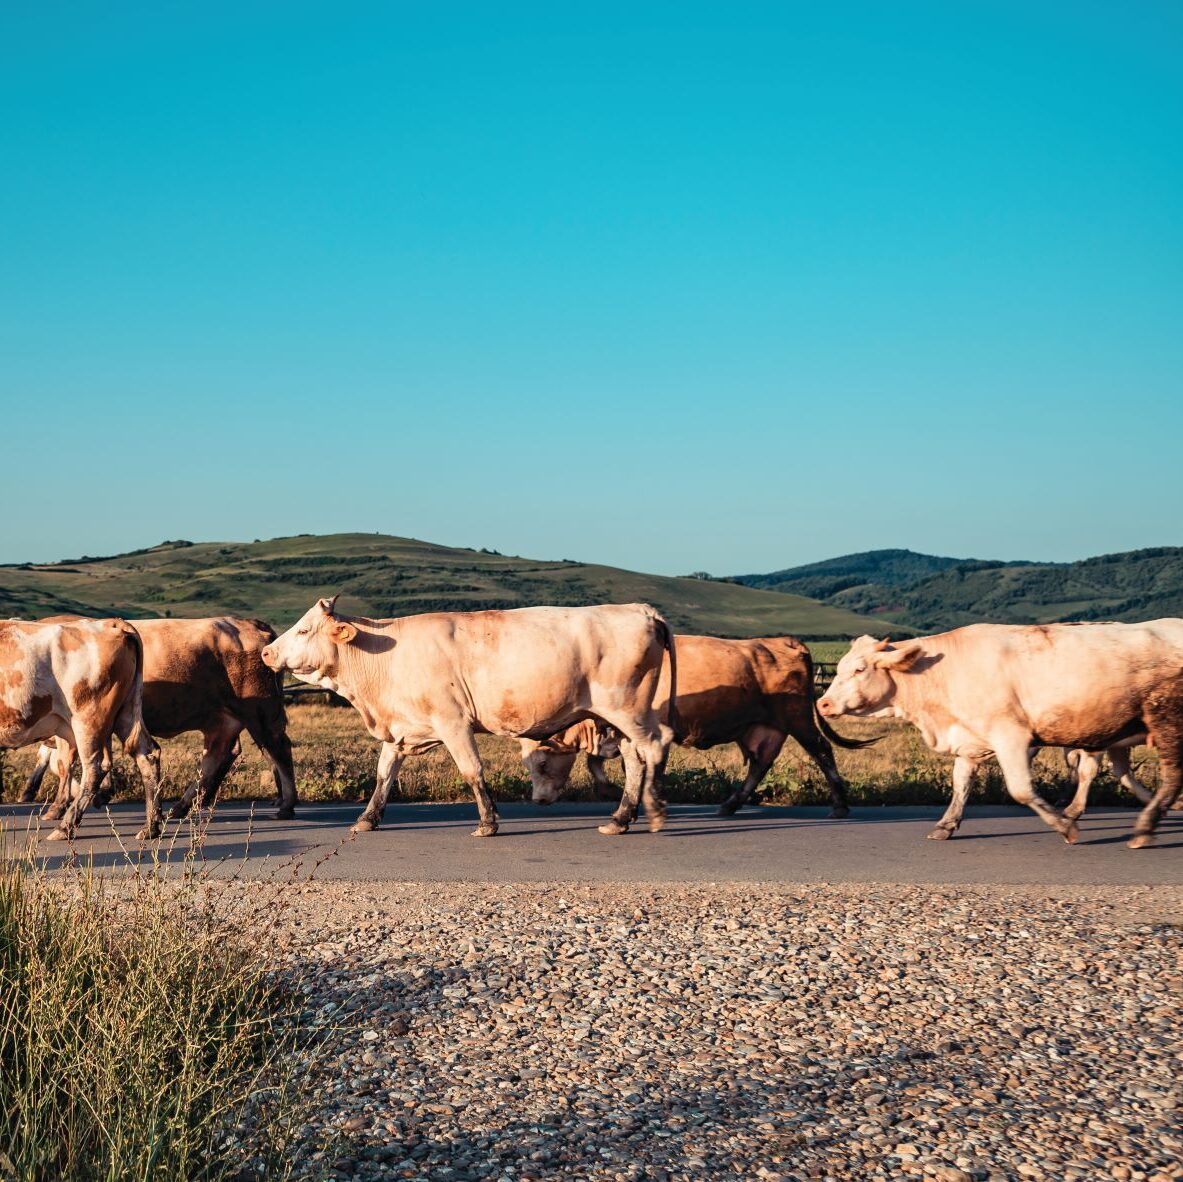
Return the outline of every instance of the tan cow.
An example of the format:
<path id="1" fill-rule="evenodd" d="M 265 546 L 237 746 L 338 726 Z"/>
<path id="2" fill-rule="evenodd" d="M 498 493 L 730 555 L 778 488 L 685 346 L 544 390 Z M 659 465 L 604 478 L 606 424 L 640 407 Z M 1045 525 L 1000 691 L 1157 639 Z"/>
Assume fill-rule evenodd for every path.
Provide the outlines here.
<path id="1" fill-rule="evenodd" d="M 291 744 L 287 734 L 280 679 L 263 664 L 260 653 L 275 637 L 275 631 L 263 621 L 217 617 L 198 619 L 153 619 L 132 621 L 143 642 L 143 717 L 152 736 L 168 739 L 189 731 L 199 731 L 204 739 L 198 780 L 188 788 L 169 814 L 174 818 L 184 816 L 197 798 L 203 807 L 211 804 L 238 754 L 238 738 L 244 729 L 269 759 L 279 798 L 278 820 L 292 818 L 297 801 Z M 58 775 L 73 762 L 73 751 L 66 740 L 58 738 L 56 754 L 45 747 L 20 799 L 33 800 L 45 771 L 51 767 Z M 69 781 L 65 779 L 47 816 L 61 816 L 69 800 Z M 79 617 L 53 617 L 59 621 Z"/>
<path id="2" fill-rule="evenodd" d="M 954 756 L 954 799 L 930 837 L 949 837 L 957 828 L 977 767 L 992 754 L 998 759 L 1011 797 L 1029 806 L 1071 843 L 1077 839 L 1077 823 L 1040 799 L 1031 785 L 1029 750 L 1032 746 L 1057 746 L 1099 751 L 1145 733 L 1159 750 L 1162 773 L 1159 790 L 1138 816 L 1131 847 L 1149 846 L 1160 819 L 1178 793 L 1183 775 L 1183 620 L 1166 619 L 1140 624 L 1104 623 L 1019 626 L 980 624 L 893 645 L 864 635 L 838 663 L 836 678 L 818 706 L 826 718 L 845 716 L 900 717 L 916 725 L 930 748 Z"/>
<path id="3" fill-rule="evenodd" d="M 720 815 L 731 815 L 748 802 L 776 760 L 788 735 L 794 737 L 824 773 L 830 790 L 832 818 L 849 816 L 845 782 L 835 764 L 831 741 L 843 747 L 861 747 L 867 744 L 839 737 L 815 711 L 813 661 L 804 643 L 792 637 L 727 640 L 703 636 L 679 635 L 675 637 L 678 670 L 676 743 L 701 750 L 734 741 L 747 761 L 746 777 L 720 806 Z M 619 753 L 614 734 L 587 720 L 543 741 L 521 740 L 522 756 L 531 776 L 533 802 L 545 805 L 554 802 L 564 789 L 579 752 L 584 753 L 599 796 L 604 794 L 608 781 L 602 764 Z M 658 713 L 665 713 L 669 682 L 663 670 L 657 697 Z"/>
<path id="4" fill-rule="evenodd" d="M 79 752 L 81 764 L 81 790 L 48 840 L 69 839 L 98 791 L 108 767 L 111 735 L 118 734 L 126 751 L 134 757 L 144 785 L 146 818 L 140 839 L 159 835 L 160 820 L 156 797 L 159 775 L 159 749 L 145 726 L 142 714 L 142 644 L 134 628 L 120 620 L 106 619 L 60 623 L 0 622 L 0 747 L 14 748 L 57 737 Z"/>
<path id="5" fill-rule="evenodd" d="M 475 796 L 481 820 L 474 836 L 495 835 L 499 819 L 486 785 L 474 735 L 481 733 L 542 739 L 583 718 L 594 718 L 617 729 L 622 737 L 627 777 L 624 797 L 601 833 L 623 834 L 635 818 L 643 798 L 651 830 L 660 830 L 666 817 L 660 782 L 673 731 L 661 721 L 653 705 L 665 653 L 669 652 L 671 686 L 677 686 L 672 635 L 662 616 L 646 605 L 612 605 L 578 608 L 541 607 L 466 613 L 437 613 L 380 621 L 336 614 L 335 599 L 321 599 L 295 625 L 262 651 L 267 666 L 344 696 L 359 711 L 369 732 L 382 741 L 376 789 L 353 831 L 375 830 L 382 819 L 389 791 L 405 757 L 444 745 Z"/>

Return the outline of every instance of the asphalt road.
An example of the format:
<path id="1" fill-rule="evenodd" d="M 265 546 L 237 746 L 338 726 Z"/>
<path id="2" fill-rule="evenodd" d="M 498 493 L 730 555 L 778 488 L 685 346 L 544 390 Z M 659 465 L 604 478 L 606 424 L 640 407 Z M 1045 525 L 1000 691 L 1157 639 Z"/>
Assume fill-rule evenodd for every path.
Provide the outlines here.
<path id="1" fill-rule="evenodd" d="M 1183 885 L 1183 814 L 1175 812 L 1163 823 L 1156 848 L 1135 852 L 1125 846 L 1136 814 L 1133 810 L 1101 810 L 1083 819 L 1079 844 L 1070 847 L 1025 809 L 994 806 L 971 807 L 960 835 L 943 843 L 924 839 L 941 809 L 920 807 L 858 808 L 848 820 L 831 822 L 820 808 L 759 807 L 722 819 L 708 806 L 671 806 L 668 828 L 654 836 L 641 823 L 624 837 L 604 837 L 595 830 L 612 806 L 574 803 L 543 809 L 527 804 L 503 804 L 501 834 L 488 840 L 470 837 L 476 818 L 474 805 L 391 804 L 382 830 L 352 837 L 347 829 L 360 812 L 361 805 L 305 804 L 294 822 L 275 822 L 266 807 L 233 802 L 220 806 L 207 822 L 197 855 L 220 872 L 259 876 L 314 872 L 320 879 L 419 881 L 863 882 L 1148 885 Z M 73 855 L 103 868 L 120 868 L 154 848 L 158 855 L 178 862 L 189 853 L 196 830 L 189 822 L 171 823 L 161 844 L 142 847 L 133 837 L 142 820 L 142 808 L 129 803 L 85 817 L 73 846 Z M 30 842 L 49 868 L 58 868 L 72 855 L 69 847 L 37 841 L 37 811 L 32 805 L 3 805 L 0 812 L 10 850 Z"/>

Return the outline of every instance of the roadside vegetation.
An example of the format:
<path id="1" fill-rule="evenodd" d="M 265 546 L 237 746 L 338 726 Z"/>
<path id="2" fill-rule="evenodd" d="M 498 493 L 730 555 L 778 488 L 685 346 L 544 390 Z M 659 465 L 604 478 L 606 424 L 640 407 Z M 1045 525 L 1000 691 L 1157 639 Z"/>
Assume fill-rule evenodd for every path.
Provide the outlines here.
<path id="1" fill-rule="evenodd" d="M 293 1120 L 290 1055 L 300 1037 L 298 997 L 280 983 L 258 950 L 267 946 L 267 918 L 256 900 L 243 912 L 241 891 L 227 906 L 228 888 L 185 869 L 175 880 L 152 865 L 108 880 L 80 870 L 49 877 L 28 860 L 6 856 L 0 845 L 0 1177 L 7 1182 L 118 1182 L 134 1178 L 156 1182 L 287 1177 L 283 1142 Z"/>
<path id="2" fill-rule="evenodd" d="M 841 734 L 856 740 L 879 736 L 877 744 L 858 750 L 836 750 L 837 763 L 850 784 L 852 803 L 866 805 L 946 803 L 951 793 L 951 760 L 928 751 L 916 729 L 893 721 L 843 720 L 835 724 Z M 356 801 L 372 793 L 379 745 L 365 732 L 354 710 L 318 705 L 296 705 L 289 712 L 300 798 L 307 800 Z M 745 770 L 737 748 L 730 745 L 706 751 L 673 748 L 667 771 L 667 794 L 672 802 L 709 803 L 718 802 Z M 829 791 L 819 770 L 791 738 L 764 783 L 761 799 L 767 804 L 827 805 Z M 406 762 L 394 801 L 463 801 L 471 796 L 447 753 L 441 748 Z M 491 791 L 501 800 L 529 799 L 529 784 L 516 741 L 481 735 L 479 742 Z M 274 791 L 268 765 L 245 736 L 243 751 L 223 789 L 226 797 L 269 799 Z M 196 773 L 200 754 L 199 736 L 188 735 L 162 743 L 166 794 L 177 796 Z M 1067 771 L 1060 751 L 1044 751 L 1034 761 L 1035 786 L 1053 800 L 1067 785 Z M 9 754 L 4 766 L 5 801 L 16 800 L 35 758 L 35 748 Z M 993 764 L 983 768 L 973 799 L 983 803 L 1009 802 L 1000 772 Z M 1095 783 L 1089 799 L 1093 804 L 1134 804 L 1106 774 Z M 1152 751 L 1141 747 L 1134 752 L 1134 767 L 1148 788 L 1157 785 L 1157 760 Z M 122 797 L 135 798 L 141 791 L 134 770 L 119 756 L 114 773 Z M 570 798 L 593 799 L 592 785 L 581 758 L 572 777 Z M 618 761 L 608 765 L 609 774 L 619 785 L 624 776 Z M 47 775 L 46 786 L 56 786 L 56 780 Z"/>

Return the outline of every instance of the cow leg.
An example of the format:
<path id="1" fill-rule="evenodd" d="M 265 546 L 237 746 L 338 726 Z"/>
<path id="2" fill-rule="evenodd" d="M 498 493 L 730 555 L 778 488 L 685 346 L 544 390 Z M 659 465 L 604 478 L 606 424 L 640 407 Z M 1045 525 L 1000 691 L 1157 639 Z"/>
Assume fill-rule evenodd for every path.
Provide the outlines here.
<path id="1" fill-rule="evenodd" d="M 1172 806 L 1178 796 L 1183 785 L 1183 742 L 1174 749 L 1160 751 L 1160 786 L 1155 794 L 1139 815 L 1135 825 L 1134 835 L 1128 844 L 1132 848 L 1137 849 L 1149 847 L 1154 843 L 1156 829 L 1162 817 Z"/>
<path id="2" fill-rule="evenodd" d="M 782 733 L 763 726 L 754 726 L 747 731 L 737 743 L 747 762 L 746 779 L 724 800 L 719 809 L 719 816 L 731 816 L 748 802 L 773 765 L 781 750 L 786 736 Z"/>
<path id="3" fill-rule="evenodd" d="M 136 835 L 139 840 L 159 838 L 162 828 L 161 813 L 159 801 L 159 787 L 161 764 L 160 746 L 149 736 L 146 730 L 141 726 L 138 733 L 139 737 L 129 752 L 134 759 L 143 785 L 145 804 L 145 824 Z M 125 742 L 125 751 L 129 750 Z"/>
<path id="4" fill-rule="evenodd" d="M 1065 760 L 1076 775 L 1076 786 L 1074 796 L 1064 811 L 1064 816 L 1072 820 L 1077 820 L 1085 814 L 1090 790 L 1100 770 L 1100 756 L 1094 752 L 1065 750 Z"/>
<path id="5" fill-rule="evenodd" d="M 472 832 L 474 837 L 489 837 L 497 835 L 499 820 L 495 804 L 488 790 L 483 773 L 483 767 L 473 732 L 465 726 L 440 737 L 464 779 L 472 791 L 477 805 L 480 819 L 477 829 Z"/>
<path id="6" fill-rule="evenodd" d="M 278 794 L 276 820 L 286 820 L 294 818 L 297 802 L 297 795 L 292 745 L 286 731 L 286 719 L 280 711 L 277 716 L 246 722 L 248 732 L 270 762 Z"/>
<path id="7" fill-rule="evenodd" d="M 1153 795 L 1138 779 L 1132 770 L 1131 761 L 1131 749 L 1126 747 L 1113 747 L 1108 752 L 1112 767 L 1112 772 L 1122 786 L 1144 805 L 1151 803 Z"/>
<path id="8" fill-rule="evenodd" d="M 831 810 L 828 816 L 832 819 L 843 819 L 849 817 L 848 787 L 837 766 L 832 745 L 820 731 L 811 710 L 798 725 L 792 727 L 789 732 L 819 767 L 826 779 L 830 791 Z"/>
<path id="9" fill-rule="evenodd" d="M 113 765 L 113 752 L 110 738 L 104 748 L 104 776 L 102 784 L 95 795 L 92 806 L 106 809 L 109 805 L 113 797 L 115 788 L 110 775 Z M 76 791 L 72 785 L 72 795 Z"/>
<path id="10" fill-rule="evenodd" d="M 397 780 L 398 774 L 405 757 L 404 750 L 396 743 L 383 743 L 378 762 L 375 790 L 365 809 L 351 829 L 353 833 L 373 831 L 377 829 L 383 817 L 390 789 Z"/>
<path id="11" fill-rule="evenodd" d="M 71 801 L 58 826 L 47 835 L 47 841 L 71 840 L 81 818 L 92 802 L 105 774 L 104 761 L 104 744 L 95 742 L 90 736 L 78 735 L 78 752 L 81 763 L 81 787 L 77 797 Z"/>
<path id="12" fill-rule="evenodd" d="M 594 783 L 594 792 L 597 800 L 619 800 L 622 794 L 611 781 L 606 772 L 606 758 L 588 754 L 586 758 L 587 769 Z"/>
<path id="13" fill-rule="evenodd" d="M 1145 848 L 1153 844 L 1155 831 L 1163 815 L 1169 810 L 1179 794 L 1183 779 L 1183 678 L 1176 678 L 1161 690 L 1153 694 L 1145 704 L 1144 715 L 1153 745 L 1159 750 L 1160 783 L 1157 791 L 1138 816 L 1129 846 L 1133 848 Z"/>
<path id="14" fill-rule="evenodd" d="M 1061 834 L 1069 844 L 1075 844 L 1078 834 L 1078 827 L 1075 821 L 1065 816 L 1058 810 L 1044 801 L 1035 791 L 1031 781 L 1029 744 L 1030 735 L 1008 735 L 995 739 L 992 745 L 1004 776 L 1008 792 L 1017 803 L 1027 805 L 1047 824 Z"/>
<path id="15" fill-rule="evenodd" d="M 632 741 L 622 736 L 619 746 L 625 773 L 625 783 L 619 803 L 608 822 L 598 827 L 599 832 L 606 835 L 623 835 L 636 818 L 639 809 L 645 772 L 644 764 Z"/>
<path id="16" fill-rule="evenodd" d="M 75 757 L 75 749 L 71 741 L 58 738 L 55 742 L 50 767 L 59 778 L 59 785 L 53 800 L 44 811 L 42 815 L 44 819 L 57 820 L 64 816 L 72 798 L 76 797 L 81 791 L 80 782 L 72 782 L 71 774 Z M 109 769 L 109 758 L 105 764 Z"/>
<path id="17" fill-rule="evenodd" d="M 203 749 L 197 782 L 191 784 L 170 810 L 169 818 L 175 820 L 183 818 L 189 814 L 195 802 L 199 802 L 201 807 L 208 807 L 216 798 L 217 793 L 229 772 L 238 754 L 237 742 L 241 729 L 237 722 L 223 719 L 220 727 L 203 732 Z"/>
<path id="18" fill-rule="evenodd" d="M 960 826 L 969 794 L 972 788 L 979 765 L 977 761 L 959 755 L 955 760 L 953 770 L 953 794 L 950 804 L 933 830 L 927 834 L 928 839 L 945 840 L 951 837 Z"/>
<path id="19" fill-rule="evenodd" d="M 651 832 L 659 832 L 665 825 L 667 810 L 662 791 L 664 769 L 673 732 L 667 727 L 657 725 L 651 733 L 630 719 L 604 718 L 621 733 L 620 749 L 625 766 L 626 782 L 620 803 L 608 822 L 599 827 L 599 832 L 608 835 L 624 834 L 637 815 L 639 804 L 643 799 Z"/>
<path id="20" fill-rule="evenodd" d="M 39 746 L 37 761 L 18 799 L 19 803 L 28 803 L 36 800 L 41 784 L 48 769 L 54 753 L 53 747 L 47 743 L 43 743 Z"/>

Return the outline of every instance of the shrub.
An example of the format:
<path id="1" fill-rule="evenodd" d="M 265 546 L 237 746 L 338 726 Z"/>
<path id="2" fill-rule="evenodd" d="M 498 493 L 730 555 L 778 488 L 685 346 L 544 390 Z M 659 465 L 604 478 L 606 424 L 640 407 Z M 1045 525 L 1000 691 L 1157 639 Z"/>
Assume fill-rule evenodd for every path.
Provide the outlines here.
<path id="1" fill-rule="evenodd" d="M 188 874 L 180 884 L 167 882 L 155 868 L 106 883 L 84 872 L 53 881 L 26 859 L 12 859 L 0 851 L 0 1176 L 8 1182 L 119 1182 L 124 1179 L 185 1180 L 283 1176 L 280 1157 L 290 1090 L 283 1073 L 298 1033 L 296 1004 L 245 941 L 252 935 L 215 906 L 209 887 Z M 244 1130 L 268 1129 L 271 1142 L 260 1147 Z"/>

